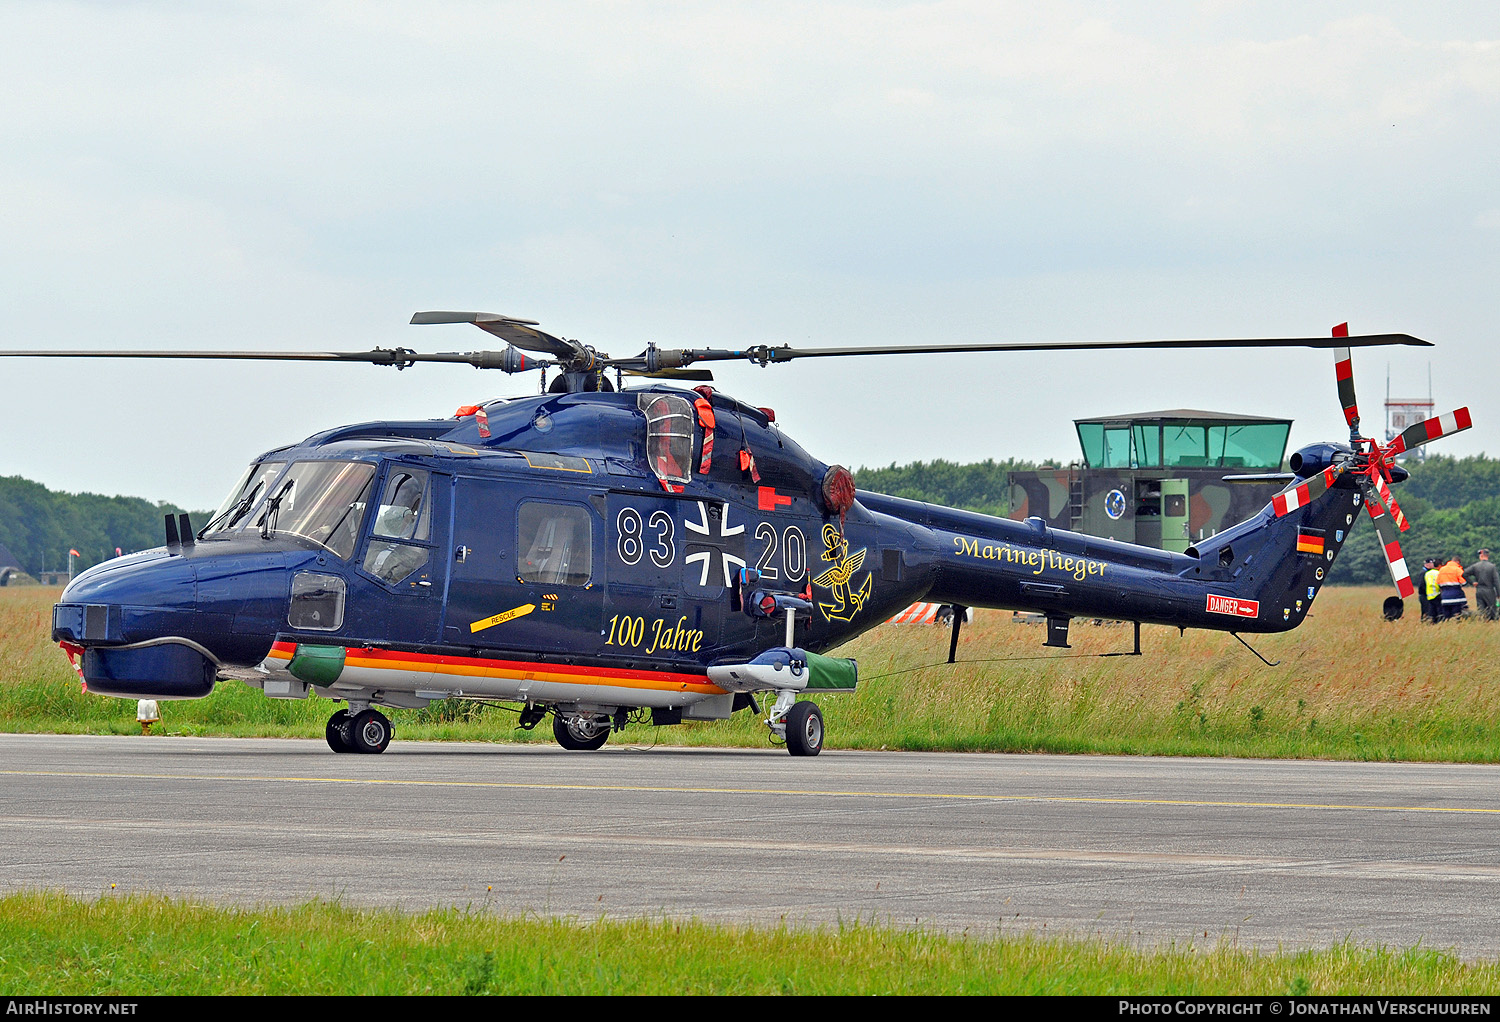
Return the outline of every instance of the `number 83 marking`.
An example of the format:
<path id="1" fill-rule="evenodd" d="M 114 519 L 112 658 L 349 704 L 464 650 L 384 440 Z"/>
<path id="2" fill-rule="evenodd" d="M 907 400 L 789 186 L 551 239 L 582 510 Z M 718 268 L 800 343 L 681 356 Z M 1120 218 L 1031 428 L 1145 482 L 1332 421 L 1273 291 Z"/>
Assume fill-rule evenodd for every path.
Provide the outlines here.
<path id="1" fill-rule="evenodd" d="M 634 565 L 640 562 L 644 553 L 648 551 L 652 563 L 660 568 L 667 568 L 675 561 L 676 555 L 674 538 L 675 528 L 672 517 L 664 510 L 654 511 L 644 523 L 641 515 L 635 508 L 625 507 L 617 515 L 617 552 L 621 560 L 628 565 Z M 649 531 L 655 535 L 649 537 L 645 534 Z"/>

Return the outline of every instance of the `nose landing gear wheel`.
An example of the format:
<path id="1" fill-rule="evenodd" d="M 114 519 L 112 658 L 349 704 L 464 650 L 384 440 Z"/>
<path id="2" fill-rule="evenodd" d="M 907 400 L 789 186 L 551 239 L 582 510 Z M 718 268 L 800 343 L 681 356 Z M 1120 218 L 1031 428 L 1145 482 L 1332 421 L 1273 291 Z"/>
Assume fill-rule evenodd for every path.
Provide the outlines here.
<path id="1" fill-rule="evenodd" d="M 786 748 L 792 756 L 816 756 L 823 746 L 824 732 L 821 713 L 816 704 L 809 701 L 802 701 L 794 704 L 785 717 L 786 739 Z"/>
<path id="2" fill-rule="evenodd" d="M 597 750 L 605 744 L 610 732 L 610 722 L 608 718 L 596 719 L 579 715 L 566 716 L 554 712 L 553 719 L 554 736 L 561 747 L 571 751 L 588 751 Z"/>
<path id="3" fill-rule="evenodd" d="M 350 716 L 347 709 L 340 709 L 330 717 L 326 727 L 326 737 L 329 747 L 336 753 L 349 753 L 355 751 L 349 741 L 348 730 Z"/>
<path id="4" fill-rule="evenodd" d="M 347 727 L 347 732 L 353 751 L 370 754 L 377 754 L 385 751 L 393 735 L 393 731 L 390 721 L 381 713 L 372 709 L 367 709 L 352 718 Z"/>

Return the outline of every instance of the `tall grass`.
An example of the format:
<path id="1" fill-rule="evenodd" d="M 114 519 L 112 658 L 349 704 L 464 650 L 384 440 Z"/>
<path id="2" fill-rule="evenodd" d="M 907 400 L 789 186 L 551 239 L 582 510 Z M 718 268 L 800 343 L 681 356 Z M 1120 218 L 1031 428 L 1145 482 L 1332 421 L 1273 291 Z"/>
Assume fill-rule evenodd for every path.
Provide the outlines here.
<path id="1" fill-rule="evenodd" d="M 962 632 L 957 665 L 947 665 L 948 630 L 930 626 L 881 626 L 839 651 L 860 661 L 862 679 L 857 694 L 821 696 L 830 748 L 1031 751 L 1500 762 L 1500 625 L 1470 619 L 1430 627 L 1409 616 L 1389 623 L 1379 613 L 1385 591 L 1374 587 L 1323 590 L 1307 623 L 1291 633 L 1249 639 L 1275 667 L 1267 667 L 1227 634 L 1144 627 L 1141 657 L 1100 657 L 1131 648 L 1130 627 L 1074 621 L 1068 650 L 1043 649 L 1044 629 L 984 611 Z M 0 726 L 8 730 L 137 733 L 133 702 L 87 695 L 48 635 L 54 589 L 0 589 Z M 318 736 L 335 705 L 323 700 L 275 701 L 232 681 L 203 701 L 167 703 L 157 733 Z M 419 711 L 391 711 L 398 739 L 552 740 L 547 724 L 530 733 L 516 731 L 514 711 L 453 699 Z M 658 729 L 636 724 L 610 741 L 765 746 L 766 729 L 748 712 L 729 721 Z"/>
<path id="2" fill-rule="evenodd" d="M 1100 940 L 1045 939 L 1032 936 L 974 938 L 856 924 L 817 930 L 724 927 L 694 921 L 508 918 L 452 909 L 413 914 L 313 903 L 284 908 L 240 909 L 140 895 L 83 900 L 58 894 L 19 893 L 0 897 L 0 996 L 270 994 L 912 994 L 1275 995 L 1298 994 L 1490 994 L 1500 991 L 1500 965 L 1461 962 L 1452 955 L 1428 949 L 1393 950 L 1340 944 L 1326 950 L 1270 952 L 1240 949 L 1230 941 L 1145 948 Z"/>

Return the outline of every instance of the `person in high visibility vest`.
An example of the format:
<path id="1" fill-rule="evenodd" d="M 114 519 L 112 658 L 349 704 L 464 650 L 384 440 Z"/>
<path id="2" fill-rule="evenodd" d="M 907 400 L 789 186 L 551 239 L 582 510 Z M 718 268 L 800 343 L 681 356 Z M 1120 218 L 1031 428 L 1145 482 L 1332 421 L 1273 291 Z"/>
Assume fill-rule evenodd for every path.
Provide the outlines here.
<path id="1" fill-rule="evenodd" d="M 1465 581 L 1462 566 L 1456 556 L 1449 558 L 1448 562 L 1438 569 L 1437 581 L 1441 592 L 1440 598 L 1442 605 L 1443 621 L 1467 613 L 1468 607 L 1467 599 L 1462 588 Z"/>
<path id="2" fill-rule="evenodd" d="M 1423 620 L 1430 623 L 1435 623 L 1441 619 L 1441 605 L 1439 600 L 1440 592 L 1437 580 L 1437 562 L 1435 558 L 1428 557 L 1423 562 L 1424 571 L 1422 588 L 1418 592 Z"/>

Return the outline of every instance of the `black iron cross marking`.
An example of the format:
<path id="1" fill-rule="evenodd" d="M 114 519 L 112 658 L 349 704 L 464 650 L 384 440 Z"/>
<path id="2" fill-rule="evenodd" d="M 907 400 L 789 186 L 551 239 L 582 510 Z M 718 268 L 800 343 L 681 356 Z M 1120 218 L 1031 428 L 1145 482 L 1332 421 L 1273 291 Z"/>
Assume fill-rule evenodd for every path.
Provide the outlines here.
<path id="1" fill-rule="evenodd" d="M 708 587 L 711 572 L 716 560 L 722 565 L 723 585 L 728 588 L 734 584 L 734 571 L 745 566 L 745 525 L 729 526 L 729 508 L 727 504 L 722 507 L 722 513 L 711 517 L 717 520 L 718 529 L 715 535 L 706 503 L 700 500 L 697 504 L 698 522 L 685 515 L 684 528 L 695 537 L 686 542 L 685 563 L 700 563 L 702 569 L 696 585 Z"/>

